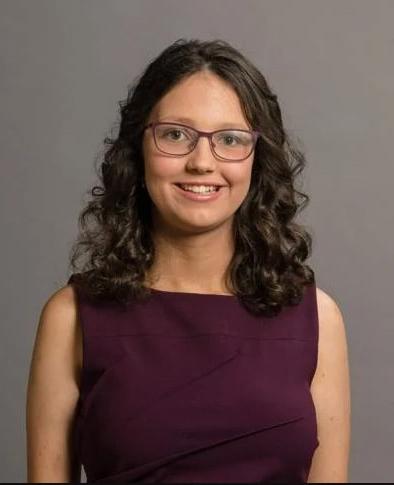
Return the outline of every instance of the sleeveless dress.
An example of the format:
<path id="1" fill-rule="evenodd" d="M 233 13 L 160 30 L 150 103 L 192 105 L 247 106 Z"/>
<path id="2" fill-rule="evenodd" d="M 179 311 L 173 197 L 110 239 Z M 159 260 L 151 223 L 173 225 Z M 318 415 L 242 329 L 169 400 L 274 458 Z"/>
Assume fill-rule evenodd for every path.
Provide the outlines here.
<path id="1" fill-rule="evenodd" d="M 83 363 L 80 396 L 77 407 L 74 440 L 76 453 L 84 469 L 88 482 L 167 482 L 171 483 L 204 482 L 277 482 L 306 483 L 314 451 L 318 446 L 316 415 L 310 387 L 317 363 L 318 325 L 316 282 L 305 288 L 303 299 L 298 305 L 285 307 L 277 317 L 252 316 L 241 304 L 235 295 L 222 295 L 174 292 L 152 289 L 152 294 L 146 302 L 134 302 L 125 308 L 113 302 L 91 302 L 77 291 L 79 319 L 83 336 Z M 72 284 L 73 274 L 67 283 Z"/>

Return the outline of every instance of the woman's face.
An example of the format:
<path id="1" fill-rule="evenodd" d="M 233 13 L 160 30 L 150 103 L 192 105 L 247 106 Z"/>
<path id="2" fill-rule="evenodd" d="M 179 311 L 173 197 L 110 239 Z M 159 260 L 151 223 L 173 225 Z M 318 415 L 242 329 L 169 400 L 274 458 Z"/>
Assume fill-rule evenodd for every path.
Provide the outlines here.
<path id="1" fill-rule="evenodd" d="M 212 152 L 207 138 L 200 138 L 194 150 L 187 155 L 176 157 L 162 153 L 156 147 L 151 128 L 144 131 L 143 152 L 145 168 L 145 183 L 153 204 L 152 214 L 155 228 L 169 227 L 177 232 L 188 233 L 201 233 L 225 225 L 231 226 L 233 215 L 243 201 L 249 189 L 254 151 L 243 161 L 224 161 L 216 158 Z M 179 122 L 203 131 L 212 131 L 226 128 L 252 129 L 243 114 L 239 99 L 233 88 L 219 77 L 209 72 L 198 72 L 181 81 L 159 101 L 151 112 L 147 123 L 154 121 Z M 223 186 L 218 197 L 214 200 L 199 202 L 187 198 L 175 184 L 181 182 L 212 182 Z"/>

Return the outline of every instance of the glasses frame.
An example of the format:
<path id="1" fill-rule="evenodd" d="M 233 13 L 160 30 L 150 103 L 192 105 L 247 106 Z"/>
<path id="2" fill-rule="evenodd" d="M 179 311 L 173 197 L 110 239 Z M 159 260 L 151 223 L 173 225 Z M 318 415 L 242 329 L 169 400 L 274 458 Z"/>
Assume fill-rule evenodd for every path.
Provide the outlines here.
<path id="1" fill-rule="evenodd" d="M 261 132 L 254 130 L 246 130 L 235 128 L 220 129 L 210 132 L 202 131 L 185 124 L 174 122 L 152 122 L 144 126 L 143 131 L 149 128 L 152 128 L 153 136 L 155 144 L 158 150 L 163 153 L 176 157 L 182 157 L 191 153 L 195 149 L 200 138 L 204 137 L 208 138 L 211 150 L 211 151 L 216 158 L 227 161 L 240 161 L 244 160 L 249 157 L 255 148 L 258 138 L 263 135 Z M 197 137 L 191 149 L 187 153 L 181 154 L 174 154 L 163 151 L 159 146 L 156 137 L 156 132 L 155 128 L 159 125 L 171 125 L 183 127 L 188 129 L 196 133 Z M 248 133 L 253 135 L 253 141 L 251 149 L 247 156 L 240 159 L 226 158 L 222 157 L 215 152 L 213 141 L 213 136 L 217 133 L 227 131 L 239 131 Z"/>

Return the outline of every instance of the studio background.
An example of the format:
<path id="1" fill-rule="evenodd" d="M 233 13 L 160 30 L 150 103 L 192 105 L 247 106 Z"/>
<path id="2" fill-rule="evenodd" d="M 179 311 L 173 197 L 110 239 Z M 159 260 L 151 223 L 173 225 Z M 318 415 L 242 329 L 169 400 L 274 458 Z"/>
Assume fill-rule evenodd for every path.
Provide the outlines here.
<path id="1" fill-rule="evenodd" d="M 390 482 L 394 476 L 393 295 L 394 259 L 393 255 L 394 103 L 394 2 L 381 0 L 275 0 L 269 1 L 247 0 L 140 0 L 136 1 L 72 0 L 0 0 L 0 53 L 1 241 L 1 351 L 0 482 L 26 482 L 25 402 L 28 371 L 39 314 L 48 297 L 67 282 L 69 249 L 77 234 L 77 220 L 87 190 L 96 182 L 93 164 L 103 147 L 102 140 L 117 126 L 119 101 L 126 96 L 128 85 L 163 48 L 179 38 L 224 39 L 242 51 L 261 70 L 281 105 L 285 129 L 300 141 L 307 158 L 303 187 L 312 199 L 300 220 L 309 227 L 314 238 L 312 256 L 309 262 L 315 272 L 318 286 L 335 298 L 343 314 L 348 336 L 352 394 L 352 435 L 350 469 L 350 482 Z"/>

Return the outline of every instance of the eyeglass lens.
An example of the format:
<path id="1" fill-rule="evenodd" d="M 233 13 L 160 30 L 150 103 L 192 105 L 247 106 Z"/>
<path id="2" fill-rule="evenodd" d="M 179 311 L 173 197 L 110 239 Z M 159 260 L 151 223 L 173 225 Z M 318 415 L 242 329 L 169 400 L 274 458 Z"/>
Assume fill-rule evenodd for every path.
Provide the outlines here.
<path id="1" fill-rule="evenodd" d="M 196 132 L 190 129 L 177 125 L 164 123 L 155 126 L 155 137 L 159 150 L 169 154 L 178 155 L 183 155 L 189 153 L 196 143 L 198 136 Z M 214 151 L 219 157 L 232 160 L 243 159 L 248 157 L 253 148 L 253 136 L 250 132 L 233 129 L 223 130 L 214 134 L 212 139 Z"/>

